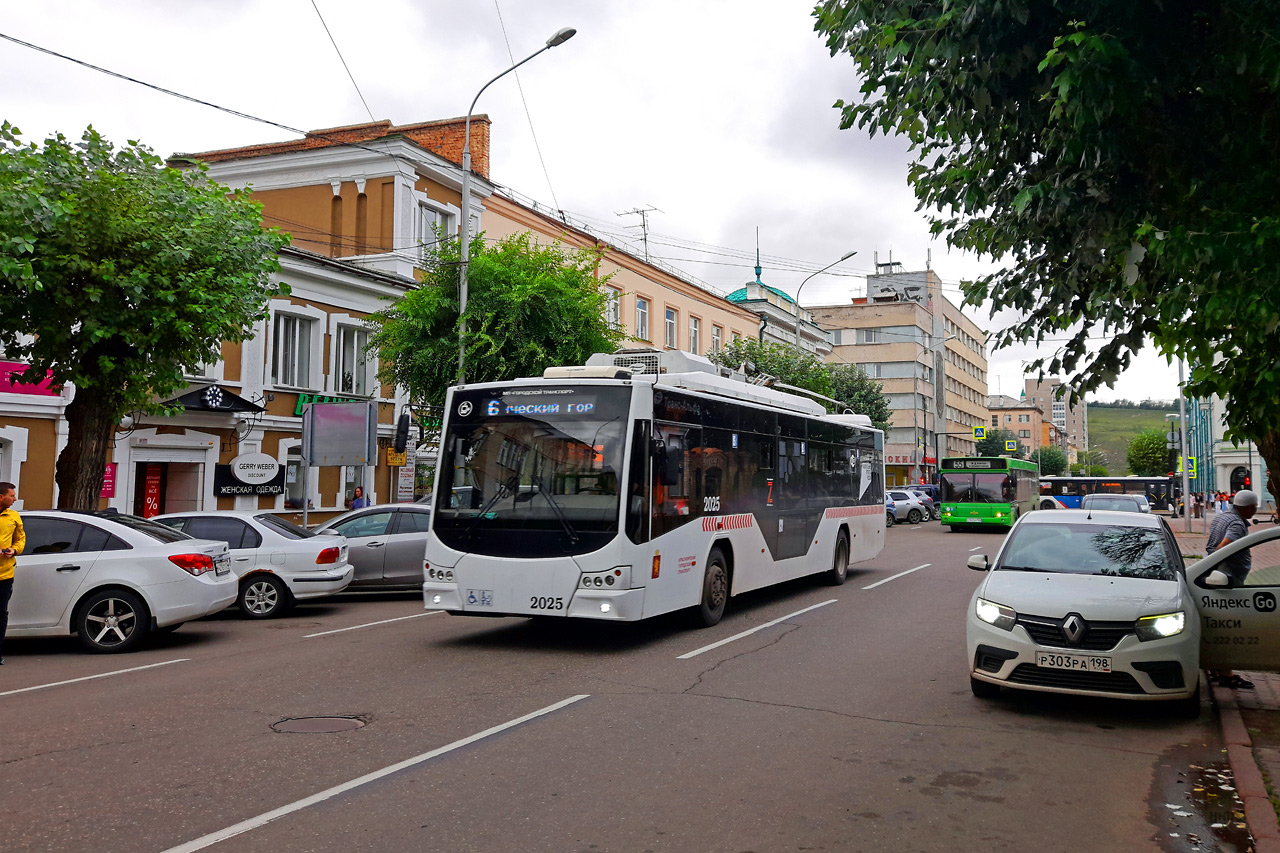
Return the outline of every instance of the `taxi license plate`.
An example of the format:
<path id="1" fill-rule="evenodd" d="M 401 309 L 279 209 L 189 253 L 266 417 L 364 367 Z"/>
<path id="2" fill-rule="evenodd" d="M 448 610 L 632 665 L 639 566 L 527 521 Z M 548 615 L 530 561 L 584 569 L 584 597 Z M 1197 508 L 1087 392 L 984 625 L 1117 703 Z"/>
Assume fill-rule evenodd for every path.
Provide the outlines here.
<path id="1" fill-rule="evenodd" d="M 1040 667 L 1085 672 L 1096 672 L 1107 673 L 1111 672 L 1111 658 L 1107 656 L 1091 656 L 1071 654 L 1036 652 L 1036 665 Z"/>
<path id="2" fill-rule="evenodd" d="M 220 576 L 229 573 L 230 569 L 230 559 L 225 557 L 217 559 L 214 563 L 216 576 Z"/>

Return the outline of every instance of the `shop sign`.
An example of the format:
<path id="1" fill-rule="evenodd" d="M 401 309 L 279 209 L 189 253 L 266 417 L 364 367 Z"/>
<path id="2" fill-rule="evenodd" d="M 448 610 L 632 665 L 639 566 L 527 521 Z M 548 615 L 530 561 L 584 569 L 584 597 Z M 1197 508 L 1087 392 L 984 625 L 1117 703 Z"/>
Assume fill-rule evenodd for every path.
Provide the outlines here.
<path id="1" fill-rule="evenodd" d="M 112 462 L 106 464 L 104 475 L 103 487 L 100 493 L 100 497 L 107 498 L 113 498 L 115 495 L 115 483 L 116 479 L 117 463 Z"/>
<path id="2" fill-rule="evenodd" d="M 36 384 L 31 384 L 15 381 L 15 376 L 25 373 L 29 366 L 21 362 L 5 361 L 0 361 L 0 392 L 17 394 L 58 397 L 60 392 L 51 389 L 52 373 L 47 373 L 45 379 Z"/>
<path id="3" fill-rule="evenodd" d="M 369 401 L 365 398 L 337 396 L 302 393 L 298 395 L 298 399 L 294 414 L 299 417 L 302 416 L 304 408 L 307 404 L 314 403 L 364 403 Z"/>
<path id="4" fill-rule="evenodd" d="M 249 453 L 236 457 L 227 464 L 215 465 L 214 490 L 216 496 L 254 496 L 283 494 L 285 486 L 285 468 L 275 459 L 265 453 Z"/>

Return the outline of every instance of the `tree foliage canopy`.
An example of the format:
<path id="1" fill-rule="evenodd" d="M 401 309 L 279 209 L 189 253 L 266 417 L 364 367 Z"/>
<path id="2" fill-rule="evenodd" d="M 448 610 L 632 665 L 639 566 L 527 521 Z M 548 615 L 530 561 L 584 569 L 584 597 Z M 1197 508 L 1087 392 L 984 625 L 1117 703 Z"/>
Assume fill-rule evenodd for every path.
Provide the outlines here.
<path id="1" fill-rule="evenodd" d="M 1064 474 L 1067 468 L 1068 462 L 1066 454 L 1059 448 L 1052 446 L 1043 446 L 1038 448 L 1031 454 L 1030 459 L 1038 464 L 1041 476 L 1058 476 Z"/>
<path id="2" fill-rule="evenodd" d="M 1154 428 L 1140 433 L 1129 441 L 1126 456 L 1127 465 L 1131 473 L 1136 476 L 1159 476 L 1169 472 L 1169 450 L 1167 449 L 1165 431 L 1159 428 Z"/>
<path id="3" fill-rule="evenodd" d="M 595 253 L 539 244 L 527 231 L 486 246 L 482 234 L 472 240 L 468 272 L 467 341 L 467 381 L 473 382 L 501 381 L 519 377 L 538 376 L 549 366 L 580 365 L 595 352 L 612 352 L 622 340 L 621 331 L 610 328 L 604 317 L 605 297 L 596 274 L 598 259 Z M 455 239 L 439 241 L 424 261 L 422 286 L 375 316 L 371 347 L 379 351 L 382 379 L 406 387 L 414 401 L 442 405 L 448 387 L 457 381 L 459 347 L 458 330 L 460 243 Z"/>
<path id="4" fill-rule="evenodd" d="M 1030 365 L 1032 369 L 1075 372 L 1069 381 L 1079 394 L 1112 382 L 1147 341 L 1167 356 L 1184 355 L 1192 364 L 1189 392 L 1202 397 L 1214 392 L 1225 400 L 1230 433 L 1258 441 L 1274 472 L 1280 469 L 1280 360 L 1280 199 L 1275 188 L 1280 166 L 1280 23 L 1271 4 L 1242 0 L 1201 3 L 1190 0 L 1015 0 L 825 0 L 815 8 L 816 26 L 833 54 L 849 53 L 863 81 L 857 102 L 839 102 L 842 126 L 907 135 L 915 157 L 908 173 L 922 207 L 934 210 L 933 230 L 959 248 L 993 256 L 1004 268 L 964 286 L 968 302 L 1018 311 L 1022 321 L 994 335 L 996 346 L 1068 337 L 1068 342 Z M 1089 353 L 1088 342 L 1103 339 L 1100 351 Z"/>
<path id="5" fill-rule="evenodd" d="M 1010 455 L 1019 458 L 1025 458 L 1028 450 L 1013 430 L 988 428 L 984 439 L 978 440 L 976 444 L 976 452 L 979 457 L 994 457 L 1004 455 Z M 1006 441 L 1017 441 L 1017 450 L 1013 452 L 1006 450 Z"/>
<path id="6" fill-rule="evenodd" d="M 829 368 L 831 396 L 850 408 L 856 413 L 868 416 L 876 428 L 886 432 L 891 428 L 892 411 L 881 383 L 871 378 L 859 366 L 852 364 L 831 364 Z"/>
<path id="7" fill-rule="evenodd" d="M 184 370 L 221 359 L 221 342 L 245 340 L 279 288 L 269 275 L 278 268 L 277 251 L 289 241 L 285 235 L 262 229 L 259 205 L 209 180 L 202 168 L 180 171 L 168 168 L 149 149 L 132 142 L 118 150 L 90 127 L 76 144 L 57 134 L 40 145 L 20 143 L 19 131 L 7 122 L 0 126 L 0 279 L 9 294 L 0 317 L 0 347 L 7 357 L 31 364 L 23 378 L 38 383 L 50 372 L 56 385 L 73 382 L 77 392 L 67 411 L 69 438 L 56 469 L 62 507 L 97 508 L 107 446 L 114 424 L 128 411 L 160 411 L 157 400 L 185 385 Z"/>

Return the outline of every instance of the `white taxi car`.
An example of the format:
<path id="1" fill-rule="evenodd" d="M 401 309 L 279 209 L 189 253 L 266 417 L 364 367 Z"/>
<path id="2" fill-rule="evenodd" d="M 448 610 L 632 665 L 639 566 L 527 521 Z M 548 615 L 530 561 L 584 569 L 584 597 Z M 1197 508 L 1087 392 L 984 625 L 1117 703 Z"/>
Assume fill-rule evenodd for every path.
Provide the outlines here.
<path id="1" fill-rule="evenodd" d="M 983 698 L 997 697 L 1002 687 L 1145 700 L 1173 700 L 1188 716 L 1200 713 L 1199 668 L 1280 671 L 1280 610 L 1280 526 L 1256 532 L 1186 568 L 1169 525 L 1159 516 L 1122 512 L 1065 510 L 1024 515 L 1009 533 L 994 561 L 982 554 L 969 557 L 969 567 L 987 572 L 970 601 L 967 619 L 967 647 L 972 693 Z M 1251 552 L 1253 568 L 1243 586 L 1234 589 L 1219 565 L 1241 551 Z"/>
<path id="2" fill-rule="evenodd" d="M 243 614 L 249 618 L 264 619 L 280 615 L 296 602 L 330 595 L 343 591 L 352 581 L 355 571 L 348 559 L 348 542 L 340 535 L 318 535 L 268 512 L 256 511 L 210 511 L 160 515 L 152 519 L 197 538 L 220 540 L 229 544 L 233 572 L 239 580 L 238 603 Z"/>
<path id="3" fill-rule="evenodd" d="M 49 511 L 23 511 L 21 515 L 26 537 L 24 552 L 17 557 L 8 626 L 9 637 L 77 635 L 83 646 L 94 653 L 134 651 L 148 634 L 159 629 L 174 629 L 180 624 L 224 609 L 236 599 L 237 587 L 226 542 L 194 539 L 174 529 L 129 515 Z"/>

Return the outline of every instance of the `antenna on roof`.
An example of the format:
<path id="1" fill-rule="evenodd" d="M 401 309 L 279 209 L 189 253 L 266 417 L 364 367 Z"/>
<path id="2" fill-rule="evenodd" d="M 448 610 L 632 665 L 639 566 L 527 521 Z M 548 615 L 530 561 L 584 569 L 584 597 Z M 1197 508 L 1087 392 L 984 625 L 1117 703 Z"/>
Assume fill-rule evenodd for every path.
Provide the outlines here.
<path id="1" fill-rule="evenodd" d="M 645 263 L 650 261 L 648 246 L 648 222 L 647 213 L 656 211 L 664 212 L 651 205 L 643 208 L 635 208 L 631 210 L 617 213 L 616 216 L 633 215 L 638 215 L 641 217 L 642 239 Z"/>

